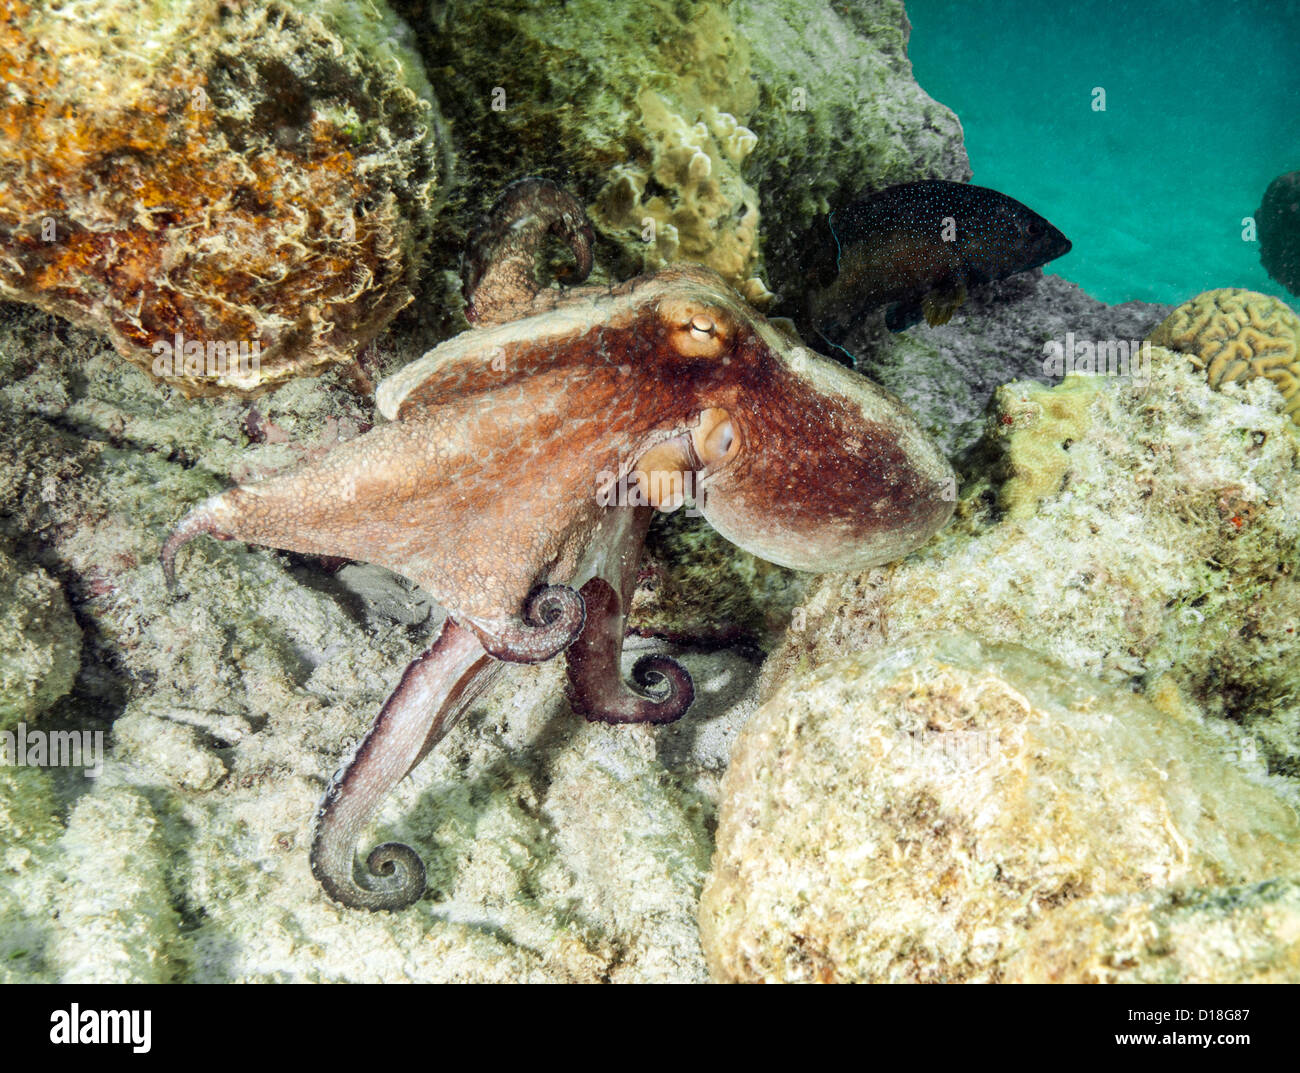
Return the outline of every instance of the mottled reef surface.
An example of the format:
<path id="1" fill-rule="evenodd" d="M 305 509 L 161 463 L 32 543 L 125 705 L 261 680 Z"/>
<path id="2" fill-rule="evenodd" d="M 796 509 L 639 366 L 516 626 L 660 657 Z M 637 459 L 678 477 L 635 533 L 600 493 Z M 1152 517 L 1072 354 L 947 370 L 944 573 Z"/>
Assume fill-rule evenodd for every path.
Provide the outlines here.
<path id="1" fill-rule="evenodd" d="M 559 24 L 525 2 L 460 4 L 455 22 L 412 4 L 261 4 L 277 35 L 244 54 L 254 67 L 304 34 L 310 46 L 283 53 L 294 108 L 239 109 L 235 85 L 214 94 L 228 151 L 322 166 L 311 139 L 327 137 L 341 175 L 330 211 L 354 216 L 373 262 L 365 303 L 415 298 L 368 346 L 372 306 L 348 311 L 366 329 L 330 339 L 333 369 L 254 398 L 188 397 L 125 359 L 105 301 L 73 324 L 33 304 L 0 303 L 0 729 L 103 733 L 104 771 L 0 766 L 0 981 L 345 980 L 1300 980 L 1300 660 L 1300 448 L 1281 393 L 1264 377 L 1214 390 L 1185 354 L 1154 348 L 1149 376 L 1059 377 L 1043 372 L 1046 343 L 1143 340 L 1170 310 L 1136 303 L 1106 307 L 1063 280 L 1034 271 L 975 294 L 948 324 L 891 336 L 877 323 L 851 342 L 861 369 L 899 394 L 956 462 L 963 479 L 955 521 L 914 556 L 860 575 L 799 576 L 748 558 L 681 513 L 657 522 L 627 657 L 667 650 L 692 672 L 699 699 L 682 722 L 664 728 L 589 726 L 568 709 L 560 663 L 513 667 L 386 804 L 366 842 L 407 841 L 429 865 L 429 895 L 401 914 L 366 914 L 331 903 L 307 869 L 311 817 L 325 784 L 441 620 L 429 597 L 385 571 L 202 539 L 183 552 L 179 596 L 165 591 L 157 551 L 175 520 L 204 496 L 315 457 L 377 420 L 358 382 L 397 369 L 461 327 L 454 267 L 468 225 L 506 180 L 538 170 L 562 178 L 587 203 L 597 227 L 599 278 L 624 277 L 682 258 L 712 264 L 757 304 L 798 290 L 796 245 L 816 214 L 870 187 L 927 176 L 968 178 L 959 123 L 911 79 L 902 5 L 759 1 L 625 8 L 574 0 Z M 168 91 L 159 70 L 201 78 L 247 19 L 215 19 L 216 0 L 159 5 L 89 0 L 63 10 L 152 28 L 159 54 L 129 72 L 143 102 Z M 382 79 L 405 141 L 358 105 L 357 89 Z M 249 228 L 293 181 L 225 207 Z M 8 241 L 33 241 L 40 224 L 0 217 Z M 421 197 L 398 212 L 388 195 L 419 174 Z M 280 316 L 282 293 L 252 289 L 259 316 Z M 387 149 L 354 173 L 360 141 Z M 97 277 L 72 297 L 114 295 Z M 176 19 L 214 37 L 178 35 Z"/>

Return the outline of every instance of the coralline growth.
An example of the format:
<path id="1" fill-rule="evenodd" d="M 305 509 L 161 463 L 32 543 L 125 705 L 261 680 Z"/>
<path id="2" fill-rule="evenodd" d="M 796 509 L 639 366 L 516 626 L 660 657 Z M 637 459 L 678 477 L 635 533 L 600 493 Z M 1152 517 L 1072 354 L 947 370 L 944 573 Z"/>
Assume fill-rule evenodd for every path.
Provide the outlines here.
<path id="1" fill-rule="evenodd" d="M 440 120 L 414 56 L 406 56 L 392 15 L 349 13 L 332 0 L 258 5 L 189 0 L 161 6 L 89 0 L 42 7 L 6 0 L 0 13 L 0 63 L 7 87 L 0 101 L 0 297 L 25 301 L 106 334 L 123 357 L 189 394 L 257 394 L 286 380 L 349 361 L 411 299 L 418 259 L 438 207 Z"/>

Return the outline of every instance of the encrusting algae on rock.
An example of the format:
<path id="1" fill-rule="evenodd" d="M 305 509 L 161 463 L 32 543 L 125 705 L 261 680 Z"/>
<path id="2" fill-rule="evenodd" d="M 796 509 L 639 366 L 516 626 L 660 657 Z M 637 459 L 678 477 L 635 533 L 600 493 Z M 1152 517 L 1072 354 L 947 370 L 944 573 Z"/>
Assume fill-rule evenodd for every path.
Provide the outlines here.
<path id="1" fill-rule="evenodd" d="M 182 0 L 164 5 L 96 0 L 32 6 L 21 0 L 0 3 L 0 61 L 6 84 L 0 103 L 0 297 L 25 301 L 108 335 L 120 355 L 187 394 L 257 394 L 286 380 L 350 361 L 411 298 L 421 251 L 427 245 L 445 168 L 440 120 L 416 58 L 404 55 L 394 19 L 372 4 L 370 15 L 347 15 L 347 35 L 334 28 L 345 6 L 334 1 L 226 5 L 216 0 Z"/>
<path id="2" fill-rule="evenodd" d="M 1017 646 L 989 644 L 969 634 L 923 634 L 883 649 L 857 653 L 788 679 L 743 728 L 727 774 L 714 865 L 700 905 L 702 937 L 712 974 L 720 981 L 931 982 L 1085 979 L 1097 975 L 1204 979 L 1197 962 L 1224 969 L 1183 942 L 1175 965 L 1168 949 L 1144 949 L 1140 964 L 1107 957 L 1103 926 L 1094 955 L 1074 954 L 1075 969 L 1042 956 L 1039 945 L 1055 947 L 1072 933 L 1051 922 L 1088 898 L 1154 897 L 1168 905 L 1228 897 L 1227 887 L 1295 875 L 1300 867 L 1300 819 L 1290 803 L 1265 781 L 1261 768 L 1225 759 L 1222 740 L 1192 719 L 1172 717 L 1143 700 Z M 1289 909 L 1251 924 L 1270 956 L 1235 970 L 1244 977 L 1300 958 L 1300 913 L 1293 897 Z M 1267 890 L 1236 892 L 1238 908 L 1264 915 Z"/>
<path id="3" fill-rule="evenodd" d="M 1000 441 L 1001 452 L 998 470 L 1004 479 L 998 495 L 999 505 L 1008 519 L 1021 520 L 1034 516 L 1042 500 L 1059 492 L 1069 469 L 1069 446 L 1085 434 L 1091 421 L 1089 407 L 1098 389 L 1098 381 L 1089 377 L 1072 377 L 1054 388 L 1023 382 L 998 387 L 993 404 L 999 415 L 998 421 L 990 425 L 988 435 Z"/>

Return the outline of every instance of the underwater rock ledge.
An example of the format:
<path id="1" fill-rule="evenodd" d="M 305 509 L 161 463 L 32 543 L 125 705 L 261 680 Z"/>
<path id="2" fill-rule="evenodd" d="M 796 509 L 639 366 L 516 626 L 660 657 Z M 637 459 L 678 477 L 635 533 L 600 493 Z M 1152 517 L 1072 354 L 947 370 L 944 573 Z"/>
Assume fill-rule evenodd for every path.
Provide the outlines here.
<path id="1" fill-rule="evenodd" d="M 1286 978 L 1300 963 L 1300 904 L 1272 888 L 1300 868 L 1300 822 L 1290 802 L 1266 783 L 1261 769 L 1225 758 L 1224 741 L 1189 716 L 1180 717 L 1018 646 L 990 643 L 956 631 L 915 636 L 881 649 L 861 651 L 788 678 L 743 729 L 728 771 L 713 868 L 701 902 L 701 932 L 713 977 L 727 982 L 1011 982 L 1157 979 L 1190 982 Z M 1178 929 L 1178 943 L 1139 942 L 1132 932 L 1143 911 Z M 1215 945 L 1224 932 L 1251 936 L 1253 949 L 1241 962 Z M 1186 919 L 1199 918 L 1218 925 L 1199 940 Z M 1127 915 L 1128 936 L 1116 934 L 1115 915 Z"/>

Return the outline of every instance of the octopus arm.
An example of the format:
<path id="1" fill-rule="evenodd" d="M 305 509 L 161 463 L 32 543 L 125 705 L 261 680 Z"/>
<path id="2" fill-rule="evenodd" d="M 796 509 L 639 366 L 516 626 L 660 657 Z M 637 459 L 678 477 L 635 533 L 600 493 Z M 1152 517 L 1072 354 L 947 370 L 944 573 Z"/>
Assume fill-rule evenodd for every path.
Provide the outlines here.
<path id="1" fill-rule="evenodd" d="M 384 843 L 371 851 L 363 868 L 355 860 L 360 835 L 391 791 L 454 726 L 463 713 L 494 679 L 501 665 L 487 655 L 472 633 L 448 619 L 434 644 L 407 667 L 399 684 L 360 744 L 331 780 L 318 809 L 310 861 L 312 872 L 330 897 L 349 907 L 374 911 L 403 909 L 418 900 L 425 890 L 425 868 L 417 852 L 404 843 Z"/>
<path id="2" fill-rule="evenodd" d="M 567 653 L 567 694 L 574 710 L 590 721 L 613 723 L 669 723 L 682 717 L 694 699 L 694 687 L 688 671 L 673 659 L 660 655 L 642 656 L 632 667 L 633 688 L 623 681 L 620 668 L 626 624 L 645 535 L 654 510 L 648 507 L 611 508 L 593 545 L 595 551 L 587 567 L 592 575 L 579 587 L 587 611 L 586 625 Z"/>

